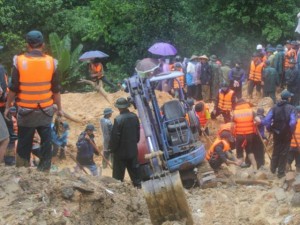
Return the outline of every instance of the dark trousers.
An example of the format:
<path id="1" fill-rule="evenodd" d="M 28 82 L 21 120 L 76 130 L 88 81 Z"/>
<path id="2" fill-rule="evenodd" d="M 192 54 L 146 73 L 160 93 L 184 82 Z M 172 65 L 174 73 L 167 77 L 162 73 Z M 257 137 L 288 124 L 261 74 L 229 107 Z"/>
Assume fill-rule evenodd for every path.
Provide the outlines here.
<path id="1" fill-rule="evenodd" d="M 237 134 L 236 137 L 236 150 L 237 158 L 244 158 L 244 148 L 246 152 L 246 155 L 250 154 L 248 153 L 253 153 L 253 152 L 254 134 Z"/>
<path id="2" fill-rule="evenodd" d="M 194 97 L 196 93 L 196 85 L 189 85 L 191 86 L 187 86 L 187 94 L 188 98 L 194 98 Z"/>
<path id="3" fill-rule="evenodd" d="M 18 126 L 18 135 L 17 154 L 22 158 L 28 161 L 29 163 L 30 159 L 30 155 L 35 131 L 36 129 L 41 139 L 40 161 L 39 166 L 38 164 L 38 169 L 42 171 L 46 171 L 50 169 L 51 165 L 52 152 L 51 137 L 51 129 L 50 124 L 49 126 L 33 127 L 26 127 Z"/>
<path id="4" fill-rule="evenodd" d="M 296 167 L 296 168 L 300 168 L 300 153 L 298 152 L 298 148 L 296 147 L 290 147 L 290 149 L 288 153 L 287 160 L 288 160 L 288 164 L 290 164 L 290 166 L 295 159 L 296 165 L 295 163 Z"/>
<path id="5" fill-rule="evenodd" d="M 255 134 L 253 140 L 253 151 L 255 158 L 255 159 L 257 163 L 257 169 L 258 169 L 265 164 L 265 152 L 263 143 L 260 138 L 257 134 Z"/>
<path id="6" fill-rule="evenodd" d="M 263 96 L 266 97 L 270 97 L 273 101 L 274 105 L 276 103 L 275 90 L 273 91 L 264 91 Z"/>
<path id="7" fill-rule="evenodd" d="M 287 161 L 287 157 L 290 146 L 291 138 L 287 137 L 287 135 L 281 134 L 273 134 L 274 147 L 272 155 L 271 164 L 271 168 L 270 168 L 272 173 L 275 173 L 277 168 L 278 168 L 278 175 L 284 175 L 285 173 L 286 165 Z"/>
<path id="8" fill-rule="evenodd" d="M 137 158 L 137 156 L 131 159 L 121 159 L 117 154 L 113 154 L 113 178 L 114 178 L 123 182 L 125 174 L 125 170 L 126 168 L 128 172 L 131 180 L 134 186 L 139 187 L 141 186 L 141 180 L 139 164 Z"/>
<path id="9" fill-rule="evenodd" d="M 254 88 L 255 87 L 256 87 L 256 91 L 259 92 L 261 92 L 261 86 L 262 88 L 261 81 L 257 81 L 249 80 L 248 87 L 248 95 L 251 95 L 252 96 Z"/>
<path id="10" fill-rule="evenodd" d="M 230 89 L 233 90 L 237 98 L 240 99 L 242 96 L 242 85 L 240 81 L 240 86 L 238 87 L 234 87 L 233 82 L 232 80 L 230 83 Z"/>
<path id="11" fill-rule="evenodd" d="M 211 113 L 211 118 L 213 119 L 217 119 L 215 118 L 222 114 L 223 118 L 224 118 L 224 122 L 227 123 L 231 121 L 231 118 L 230 111 L 225 111 L 218 108 L 217 107 L 215 115 L 214 113 Z"/>

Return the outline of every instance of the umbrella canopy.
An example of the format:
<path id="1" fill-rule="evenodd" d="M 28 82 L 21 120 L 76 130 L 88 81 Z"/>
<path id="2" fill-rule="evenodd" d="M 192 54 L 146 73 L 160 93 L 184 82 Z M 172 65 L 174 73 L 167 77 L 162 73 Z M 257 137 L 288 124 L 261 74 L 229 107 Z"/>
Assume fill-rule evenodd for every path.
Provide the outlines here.
<path id="1" fill-rule="evenodd" d="M 108 57 L 110 56 L 105 53 L 98 50 L 94 50 L 96 51 L 90 51 L 86 52 L 80 56 L 79 60 L 82 61 L 86 61 L 91 60 L 97 58 L 103 58 Z"/>
<path id="2" fill-rule="evenodd" d="M 156 69 L 159 68 L 160 64 L 158 60 L 156 59 L 150 58 L 146 58 L 144 59 L 139 61 L 137 64 L 135 69 L 140 76 L 145 76 L 147 73 L 152 72 Z"/>
<path id="3" fill-rule="evenodd" d="M 168 43 L 161 42 L 157 42 L 159 43 L 156 43 L 149 48 L 148 51 L 153 54 L 162 56 L 175 55 L 176 55 L 177 51 L 175 47 L 172 45 Z"/>

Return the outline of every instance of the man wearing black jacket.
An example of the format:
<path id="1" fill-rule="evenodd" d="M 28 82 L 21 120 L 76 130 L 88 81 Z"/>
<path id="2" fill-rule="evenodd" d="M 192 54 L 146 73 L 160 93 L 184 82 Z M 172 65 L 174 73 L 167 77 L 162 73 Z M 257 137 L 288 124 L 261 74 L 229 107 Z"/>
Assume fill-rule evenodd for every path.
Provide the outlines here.
<path id="1" fill-rule="evenodd" d="M 134 186 L 140 188 L 141 184 L 138 159 L 138 151 L 137 144 L 140 138 L 140 127 L 139 120 L 136 114 L 133 113 L 128 110 L 130 103 L 124 98 L 118 98 L 114 106 L 119 109 L 120 115 L 115 118 L 110 141 L 109 148 L 113 155 L 113 178 L 118 180 L 123 181 L 125 173 L 125 169 L 127 168 L 129 175 Z"/>

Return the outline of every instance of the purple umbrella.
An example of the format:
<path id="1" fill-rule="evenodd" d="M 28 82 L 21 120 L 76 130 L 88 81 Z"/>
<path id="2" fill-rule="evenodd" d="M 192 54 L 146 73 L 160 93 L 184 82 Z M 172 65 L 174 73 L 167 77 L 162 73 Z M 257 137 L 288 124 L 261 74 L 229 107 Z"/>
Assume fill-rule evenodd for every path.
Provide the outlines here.
<path id="1" fill-rule="evenodd" d="M 82 61 L 86 61 L 91 60 L 97 58 L 103 58 L 108 57 L 110 56 L 105 53 L 98 50 L 94 50 L 96 51 L 90 51 L 86 52 L 80 56 L 79 60 Z"/>
<path id="2" fill-rule="evenodd" d="M 177 51 L 175 47 L 172 45 L 168 43 L 161 42 L 157 42 L 159 43 L 156 43 L 149 48 L 148 51 L 153 54 L 162 56 L 175 55 L 176 55 Z"/>

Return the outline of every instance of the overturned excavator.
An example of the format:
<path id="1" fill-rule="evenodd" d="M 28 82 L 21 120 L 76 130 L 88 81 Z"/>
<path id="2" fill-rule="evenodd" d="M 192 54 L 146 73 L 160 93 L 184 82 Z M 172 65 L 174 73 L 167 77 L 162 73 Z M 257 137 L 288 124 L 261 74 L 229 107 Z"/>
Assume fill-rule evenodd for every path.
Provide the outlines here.
<path id="1" fill-rule="evenodd" d="M 194 183 L 197 176 L 198 167 L 204 162 L 205 156 L 205 146 L 200 142 L 198 132 L 199 125 L 198 120 L 190 104 L 184 100 L 182 89 L 180 95 L 181 99 L 168 101 L 159 107 L 155 92 L 157 85 L 162 81 L 171 79 L 179 82 L 178 77 L 183 76 L 182 72 L 177 71 L 161 74 L 157 74 L 159 70 L 159 63 L 156 59 L 147 58 L 140 61 L 136 67 L 137 74 L 131 77 L 125 81 L 126 89 L 130 94 L 129 99 L 137 110 L 142 126 L 141 140 L 139 144 L 139 161 L 141 165 L 142 176 L 143 180 L 142 187 L 149 211 L 152 223 L 155 224 L 161 224 L 165 221 L 186 220 L 186 224 L 193 224 L 191 213 L 186 199 L 182 182 L 189 184 Z"/>

